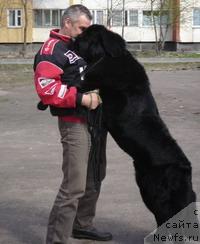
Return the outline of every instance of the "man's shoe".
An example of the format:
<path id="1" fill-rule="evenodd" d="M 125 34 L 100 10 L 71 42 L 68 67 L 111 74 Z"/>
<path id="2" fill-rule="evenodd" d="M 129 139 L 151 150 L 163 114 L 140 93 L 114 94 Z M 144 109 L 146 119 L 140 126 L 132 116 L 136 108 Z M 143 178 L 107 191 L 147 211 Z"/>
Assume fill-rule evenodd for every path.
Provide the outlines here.
<path id="1" fill-rule="evenodd" d="M 99 241 L 108 241 L 112 240 L 112 234 L 108 232 L 100 232 L 96 229 L 94 228 L 90 228 L 92 229 L 74 229 L 72 233 L 73 238 L 80 239 L 87 239 Z"/>

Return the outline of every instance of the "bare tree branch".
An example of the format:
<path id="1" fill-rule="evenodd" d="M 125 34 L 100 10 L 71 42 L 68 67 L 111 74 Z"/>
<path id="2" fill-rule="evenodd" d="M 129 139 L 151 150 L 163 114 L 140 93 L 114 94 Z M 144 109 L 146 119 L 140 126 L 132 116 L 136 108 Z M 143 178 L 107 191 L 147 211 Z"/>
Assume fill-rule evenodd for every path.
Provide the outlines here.
<path id="1" fill-rule="evenodd" d="M 157 54 L 161 54 L 160 53 L 164 48 L 166 40 L 167 35 L 170 29 L 173 31 L 173 28 L 178 28 L 179 25 L 181 21 L 183 22 L 187 22 L 187 11 L 186 11 L 190 6 L 191 8 L 191 4 L 189 1 L 185 0 L 181 0 L 181 4 L 180 5 L 178 1 L 172 0 L 146 0 L 146 4 L 150 5 L 151 7 L 151 12 L 152 20 L 155 36 L 155 50 Z"/>

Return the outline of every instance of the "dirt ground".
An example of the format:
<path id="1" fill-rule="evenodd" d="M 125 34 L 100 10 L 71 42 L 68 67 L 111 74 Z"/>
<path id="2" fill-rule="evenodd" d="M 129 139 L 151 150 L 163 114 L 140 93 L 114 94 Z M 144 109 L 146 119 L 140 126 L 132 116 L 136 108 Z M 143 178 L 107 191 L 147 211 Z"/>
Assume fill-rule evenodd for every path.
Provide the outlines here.
<path id="1" fill-rule="evenodd" d="M 32 75 L 29 69 L 21 71 L 20 69 L 13 72 L 12 69 L 6 71 L 1 70 L 0 83 L 0 244 L 44 244 L 48 215 L 61 181 L 61 165 L 62 155 L 57 126 L 57 119 L 50 116 L 48 112 L 37 111 L 36 106 L 38 99 L 33 86 Z M 108 164 L 107 171 L 107 176 L 103 184 L 101 195 L 99 199 L 95 224 L 100 229 L 112 232 L 114 239 L 107 244 L 142 244 L 144 237 L 155 229 L 155 221 L 153 215 L 149 212 L 142 202 L 134 177 L 134 171 L 131 158 L 122 151 L 109 136 L 107 151 Z M 194 188 L 199 200 L 200 192 L 200 149 L 200 70 L 188 70 L 186 71 L 160 71 L 148 72 L 154 94 L 162 116 L 170 129 L 171 133 L 181 146 L 192 163 Z M 72 239 L 72 243 L 102 243 L 90 241 L 80 241 Z"/>

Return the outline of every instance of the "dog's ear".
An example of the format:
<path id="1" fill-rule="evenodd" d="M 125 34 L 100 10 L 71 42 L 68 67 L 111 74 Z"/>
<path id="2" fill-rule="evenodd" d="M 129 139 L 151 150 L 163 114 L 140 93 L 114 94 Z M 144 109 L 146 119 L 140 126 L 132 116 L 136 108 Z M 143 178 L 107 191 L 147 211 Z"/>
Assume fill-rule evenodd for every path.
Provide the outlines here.
<path id="1" fill-rule="evenodd" d="M 124 54 L 126 46 L 125 41 L 120 35 L 109 30 L 108 31 L 105 27 L 104 31 L 101 32 L 102 43 L 103 47 L 107 54 L 111 56 L 112 57 L 118 57 Z"/>

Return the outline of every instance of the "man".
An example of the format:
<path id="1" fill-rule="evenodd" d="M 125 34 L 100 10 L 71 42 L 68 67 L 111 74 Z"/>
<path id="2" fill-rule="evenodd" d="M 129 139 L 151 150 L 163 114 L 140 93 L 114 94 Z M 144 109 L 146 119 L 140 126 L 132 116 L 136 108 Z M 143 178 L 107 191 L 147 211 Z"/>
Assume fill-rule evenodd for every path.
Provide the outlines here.
<path id="1" fill-rule="evenodd" d="M 45 42 L 35 57 L 34 67 L 35 75 L 35 84 L 36 90 L 41 100 L 44 105 L 49 105 L 52 115 L 58 116 L 59 127 L 63 149 L 63 163 L 62 167 L 63 173 L 63 180 L 51 211 L 49 219 L 46 244 L 69 244 L 69 238 L 72 234 L 74 238 L 107 241 L 112 239 L 112 234 L 97 231 L 93 226 L 92 221 L 95 215 L 96 204 L 100 191 L 101 183 L 95 188 L 93 173 L 93 166 L 88 161 L 90 145 L 90 136 L 87 129 L 86 116 L 86 111 L 96 109 L 101 101 L 98 94 L 94 92 L 83 94 L 77 91 L 76 84 L 82 80 L 81 72 L 86 65 L 83 59 L 75 54 L 69 47 L 70 41 L 78 35 L 91 24 L 92 17 L 88 9 L 82 5 L 71 5 L 64 13 L 62 17 L 60 30 L 51 30 L 49 39 Z M 102 155 L 102 166 L 105 171 L 105 139 L 104 141 L 104 149 Z M 105 175 L 103 172 L 102 179 Z"/>

